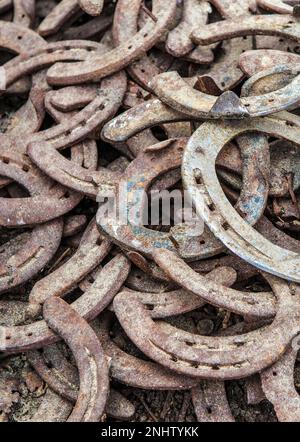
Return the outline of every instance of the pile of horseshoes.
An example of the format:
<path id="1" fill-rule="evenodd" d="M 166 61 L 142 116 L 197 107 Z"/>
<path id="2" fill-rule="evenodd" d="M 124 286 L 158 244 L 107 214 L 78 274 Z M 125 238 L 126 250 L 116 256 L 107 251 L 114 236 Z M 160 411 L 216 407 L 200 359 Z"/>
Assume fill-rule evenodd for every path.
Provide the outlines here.
<path id="1" fill-rule="evenodd" d="M 0 0 L 0 383 L 0 420 L 11 420 L 23 397 L 19 379 L 7 378 L 7 366 L 20 353 L 33 374 L 45 386 L 33 409 L 19 420 L 40 421 L 99 422 L 108 419 L 135 420 L 135 408 L 127 391 L 190 391 L 196 420 L 204 422 L 237 420 L 228 396 L 228 382 L 242 380 L 249 406 L 267 400 L 278 421 L 300 421 L 300 398 L 295 377 L 300 345 L 300 91 L 300 2 L 292 0 L 117 0 Z M 161 191 L 176 189 L 191 199 L 197 219 L 204 221 L 204 229 L 197 235 L 191 233 L 190 223 L 147 225 L 132 222 L 129 211 L 133 204 L 139 214 L 147 203 L 144 197 L 154 189 Z M 128 191 L 124 222 L 120 223 L 103 209 L 106 204 L 98 197 L 112 191 L 116 212 L 121 210 L 124 185 Z M 153 409 L 149 420 L 164 420 Z M 9 114 L 3 111 L 8 102 L 14 109 Z"/>

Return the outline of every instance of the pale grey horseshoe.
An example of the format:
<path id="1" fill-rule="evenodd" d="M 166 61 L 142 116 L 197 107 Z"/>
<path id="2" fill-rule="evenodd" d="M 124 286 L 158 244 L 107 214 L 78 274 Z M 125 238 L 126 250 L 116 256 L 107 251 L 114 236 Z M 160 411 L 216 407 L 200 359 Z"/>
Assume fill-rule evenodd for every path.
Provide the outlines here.
<path id="1" fill-rule="evenodd" d="M 203 219 L 217 238 L 222 241 L 225 246 L 234 253 L 251 264 L 263 270 L 296 282 L 300 282 L 299 259 L 299 254 L 284 249 L 273 244 L 253 229 L 250 225 L 246 223 L 231 205 L 225 196 L 218 181 L 215 168 L 215 162 L 217 156 L 225 144 L 236 136 L 249 131 L 257 131 L 274 136 L 284 138 L 299 146 L 299 127 L 290 121 L 266 117 L 262 119 L 251 119 L 246 122 L 240 121 L 214 122 L 206 122 L 193 134 L 184 152 L 182 168 L 183 182 L 195 204 L 197 212 Z M 292 120 L 299 121 L 299 117 L 292 116 Z"/>
<path id="2" fill-rule="evenodd" d="M 245 16 L 239 20 L 233 19 L 228 19 L 223 21 L 210 24 L 203 27 L 199 30 L 197 30 L 192 33 L 192 38 L 195 43 L 205 45 L 217 42 L 236 37 L 240 37 L 250 35 L 267 35 L 284 37 L 299 42 L 300 40 L 300 24 L 296 17 L 289 15 L 275 15 L 255 15 Z"/>
<path id="3" fill-rule="evenodd" d="M 220 380 L 229 379 L 238 379 L 246 377 L 271 365 L 278 360 L 293 338 L 299 334 L 299 300 L 295 299 L 287 283 L 273 276 L 265 275 L 277 298 L 277 314 L 272 324 L 248 333 L 231 336 L 202 336 L 189 333 L 163 322 L 155 322 L 151 319 L 150 314 L 137 299 L 135 295 L 127 294 L 126 298 L 119 294 L 114 298 L 114 306 L 115 312 L 125 332 L 130 338 L 147 356 L 166 367 L 180 373 L 199 378 Z"/>
<path id="4" fill-rule="evenodd" d="M 107 123 L 103 128 L 101 135 L 101 137 L 104 141 L 120 143 L 126 141 L 138 133 L 144 130 L 159 124 L 182 121 L 188 121 L 192 118 L 185 114 L 179 112 L 164 104 L 158 99 L 153 99 L 132 108 L 124 112 Z"/>
<path id="5" fill-rule="evenodd" d="M 291 107 L 298 103 L 300 99 L 300 77 L 296 65 L 295 72 L 293 67 L 290 71 L 296 76 L 286 87 L 258 96 L 241 97 L 240 99 L 232 92 L 226 92 L 218 98 L 214 96 L 203 93 L 194 89 L 176 72 L 169 72 L 161 74 L 154 78 L 151 83 L 151 87 L 159 98 L 166 104 L 177 111 L 199 119 L 233 118 L 240 119 L 250 117 L 264 116 L 282 111 Z"/>
<path id="6" fill-rule="evenodd" d="M 170 1 L 160 3 L 161 7 L 158 16 L 157 22 L 150 21 L 137 33 L 133 37 L 127 41 L 101 57 L 97 56 L 92 58 L 88 63 L 74 63 L 70 65 L 62 64 L 57 64 L 49 69 L 47 78 L 49 83 L 53 85 L 66 85 L 82 83 L 92 80 L 98 80 L 113 73 L 122 69 L 130 64 L 137 59 L 159 41 L 166 33 L 170 25 L 172 25 L 176 10 L 176 0 L 168 0 Z"/>
<path id="7" fill-rule="evenodd" d="M 224 287 L 197 273 L 190 267 L 175 253 L 171 251 L 161 249 L 153 252 L 153 257 L 155 261 L 171 280 L 189 292 L 200 297 L 204 301 L 208 303 L 243 316 L 250 317 L 255 319 L 260 318 L 272 318 L 276 313 L 275 298 L 271 293 L 261 292 L 262 293 L 237 291 L 233 289 Z"/>
<path id="8" fill-rule="evenodd" d="M 300 55 L 288 52 L 278 50 L 266 49 L 258 49 L 256 50 L 250 50 L 245 52 L 240 55 L 239 60 L 239 65 L 243 72 L 249 77 L 250 77 L 259 72 L 274 67 L 278 65 L 300 63 Z"/>
<path id="9" fill-rule="evenodd" d="M 136 225 L 130 215 L 130 210 L 133 203 L 137 210 L 134 216 L 141 214 L 145 198 L 146 193 L 154 179 L 166 172 L 180 167 L 183 150 L 186 144 L 186 139 L 182 138 L 177 140 L 171 139 L 154 145 L 153 151 L 143 152 L 129 165 L 115 190 L 115 208 L 119 210 L 119 204 L 122 200 L 122 193 L 126 188 L 127 196 L 127 203 L 123 212 L 122 219 L 109 218 L 109 216 L 103 217 L 100 209 L 97 214 L 97 221 L 98 227 L 116 243 L 125 249 L 135 250 L 151 257 L 153 250 L 163 247 L 172 250 L 178 250 L 187 258 L 198 256 L 204 257 L 213 256 L 221 251 L 221 245 L 208 235 L 203 238 L 198 236 L 191 238 L 201 246 L 194 251 L 193 247 L 180 247 L 186 240 L 186 235 L 167 233 L 152 230 L 141 225 Z"/>
<path id="10" fill-rule="evenodd" d="M 252 96 L 259 96 L 260 93 L 269 94 L 277 90 L 282 90 L 294 81 L 295 75 L 300 67 L 299 61 L 298 63 L 286 64 L 278 64 L 265 70 L 256 73 L 249 78 L 243 85 L 241 91 L 241 96 L 245 97 Z M 297 108 L 299 104 L 297 101 L 292 107 L 289 106 L 290 109 Z"/>
<path id="11" fill-rule="evenodd" d="M 300 422 L 300 397 L 295 387 L 294 380 L 294 369 L 299 348 L 299 344 L 296 344 L 294 349 L 292 345 L 281 358 L 281 359 L 269 368 L 260 373 L 262 388 L 267 398 L 273 405 L 277 416 L 280 422 Z"/>

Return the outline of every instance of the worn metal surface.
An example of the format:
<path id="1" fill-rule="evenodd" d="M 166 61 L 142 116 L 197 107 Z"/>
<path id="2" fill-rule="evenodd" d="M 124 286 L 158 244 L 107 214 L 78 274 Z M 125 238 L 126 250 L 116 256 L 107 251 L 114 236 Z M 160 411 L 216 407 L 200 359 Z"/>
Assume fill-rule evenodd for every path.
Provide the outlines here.
<path id="1" fill-rule="evenodd" d="M 287 283 L 272 276 L 265 275 L 277 298 L 277 314 L 271 325 L 248 333 L 235 336 L 217 337 L 209 337 L 192 334 L 164 323 L 156 323 L 151 319 L 150 314 L 134 294 L 123 296 L 119 293 L 114 300 L 114 308 L 117 316 L 126 333 L 135 344 L 147 355 L 164 366 L 180 373 L 206 379 L 234 379 L 248 376 L 271 365 L 278 360 L 291 341 L 299 332 L 299 300 L 295 300 Z"/>
<path id="2" fill-rule="evenodd" d="M 98 422 L 103 414 L 107 400 L 109 389 L 108 366 L 100 343 L 93 331 L 84 319 L 71 307 L 64 301 L 58 298 L 49 298 L 45 303 L 43 309 L 43 315 L 47 324 L 57 333 L 60 335 L 70 348 L 74 356 L 79 373 L 79 379 L 80 385 L 77 400 L 71 414 L 68 418 L 68 422 Z"/>

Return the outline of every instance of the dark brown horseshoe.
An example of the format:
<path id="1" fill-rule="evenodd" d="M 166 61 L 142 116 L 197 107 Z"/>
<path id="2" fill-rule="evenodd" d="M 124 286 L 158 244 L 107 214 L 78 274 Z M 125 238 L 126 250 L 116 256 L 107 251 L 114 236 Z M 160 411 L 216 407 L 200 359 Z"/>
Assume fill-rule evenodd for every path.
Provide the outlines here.
<path id="1" fill-rule="evenodd" d="M 98 80 L 115 72 L 125 67 L 138 58 L 148 50 L 166 34 L 168 27 L 172 24 L 176 9 L 176 0 L 171 0 L 167 3 L 161 2 L 161 8 L 159 12 L 158 19 L 154 24 L 150 21 L 133 37 L 129 40 L 101 57 L 93 57 L 93 61 L 66 66 L 65 64 L 57 64 L 49 69 L 47 78 L 50 84 L 55 85 L 64 85 L 81 83 L 92 80 Z"/>
<path id="2" fill-rule="evenodd" d="M 232 38 L 250 35 L 271 35 L 283 37 L 299 42 L 300 36 L 300 25 L 296 18 L 291 15 L 249 15 L 240 20 L 229 19 L 221 22 L 213 23 L 201 28 L 201 30 L 197 30 L 192 33 L 192 38 L 195 43 L 205 45 Z"/>
<path id="3" fill-rule="evenodd" d="M 96 281 L 97 286 L 97 290 L 93 290 L 93 286 L 79 298 L 73 302 L 72 306 L 82 317 L 88 321 L 92 320 L 111 302 L 113 298 L 118 292 L 127 278 L 130 268 L 126 257 L 119 255 L 114 258 L 103 268 L 102 273 Z M 0 332 L 5 341 L 0 343 L 0 350 L 6 353 L 16 353 L 39 348 L 57 342 L 59 339 L 47 326 L 44 320 L 27 325 L 12 327 L 0 327 Z M 105 282 L 104 286 L 99 284 L 100 280 Z M 34 313 L 36 313 L 36 305 L 33 305 L 34 309 Z M 78 278 L 74 274 L 70 277 Z"/>
<path id="4" fill-rule="evenodd" d="M 131 294 L 125 298 L 119 294 L 114 300 L 114 309 L 119 320 L 126 333 L 135 344 L 146 354 L 159 363 L 180 373 L 206 379 L 232 379 L 246 377 L 271 365 L 281 356 L 282 352 L 299 332 L 299 302 L 293 297 L 288 286 L 284 281 L 269 275 L 265 275 L 272 288 L 278 297 L 277 312 L 275 319 L 271 325 L 248 333 L 235 336 L 217 337 L 211 337 L 195 335 L 173 327 L 166 323 L 156 323 L 152 320 L 148 311 L 143 307 L 134 294 Z M 290 322 L 290 314 L 293 314 L 292 326 L 287 330 L 286 324 Z"/>
<path id="5" fill-rule="evenodd" d="M 67 422 L 98 422 L 103 414 L 107 400 L 109 389 L 108 367 L 106 361 L 101 345 L 96 335 L 85 320 L 70 306 L 64 301 L 58 298 L 50 298 L 44 303 L 43 315 L 47 323 L 54 331 L 60 335 L 70 348 L 75 358 L 79 373 L 80 386 L 77 401 Z"/>

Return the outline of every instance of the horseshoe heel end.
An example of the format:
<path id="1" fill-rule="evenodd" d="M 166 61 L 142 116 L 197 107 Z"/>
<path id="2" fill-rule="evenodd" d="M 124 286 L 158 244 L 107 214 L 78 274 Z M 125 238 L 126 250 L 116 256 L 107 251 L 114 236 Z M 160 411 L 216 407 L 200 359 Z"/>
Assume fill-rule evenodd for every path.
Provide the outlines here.
<path id="1" fill-rule="evenodd" d="M 249 113 L 245 106 L 243 105 L 238 97 L 234 92 L 230 91 L 226 91 L 218 98 L 213 106 L 210 111 L 210 118 L 223 118 L 242 119 L 250 117 Z"/>

